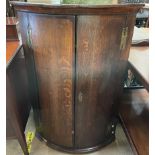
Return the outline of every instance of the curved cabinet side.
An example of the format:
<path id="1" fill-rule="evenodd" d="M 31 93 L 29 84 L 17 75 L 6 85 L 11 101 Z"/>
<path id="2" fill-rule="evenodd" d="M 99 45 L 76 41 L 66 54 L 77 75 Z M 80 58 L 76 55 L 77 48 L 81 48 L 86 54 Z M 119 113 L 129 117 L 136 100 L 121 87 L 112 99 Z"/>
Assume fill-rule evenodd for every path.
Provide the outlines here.
<path id="1" fill-rule="evenodd" d="M 27 48 L 32 50 L 31 57 L 33 54 L 33 59 L 35 66 L 35 71 L 37 82 L 37 88 L 36 92 L 38 96 L 37 106 L 34 106 L 34 111 L 39 109 L 38 117 L 40 117 L 39 124 L 38 132 L 48 141 L 61 146 L 69 147 L 73 146 L 73 137 L 72 133 L 73 127 L 73 115 L 72 110 L 74 101 L 73 100 L 73 95 L 74 89 L 73 85 L 73 81 L 74 49 L 74 16 L 61 16 L 47 15 L 31 13 L 18 12 L 20 19 L 21 23 L 20 27 L 25 27 L 25 30 L 21 31 L 23 40 L 26 47 Z M 32 36 L 27 37 L 26 29 L 28 29 Z M 27 22 L 21 21 L 26 18 Z M 31 44 L 29 44 L 29 40 L 31 40 Z M 27 50 L 28 54 L 31 51 Z"/>

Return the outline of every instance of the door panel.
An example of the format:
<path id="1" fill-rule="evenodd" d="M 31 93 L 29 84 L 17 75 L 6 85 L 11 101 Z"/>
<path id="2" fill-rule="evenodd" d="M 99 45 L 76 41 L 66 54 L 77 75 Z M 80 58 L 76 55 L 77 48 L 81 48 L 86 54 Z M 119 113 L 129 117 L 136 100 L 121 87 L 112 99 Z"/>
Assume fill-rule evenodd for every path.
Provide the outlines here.
<path id="1" fill-rule="evenodd" d="M 119 91 L 121 83 L 120 72 L 121 74 L 120 59 L 121 53 L 120 48 L 121 36 L 123 27 L 125 26 L 126 16 L 120 16 L 106 15 L 104 16 L 78 16 L 77 25 L 77 43 L 76 66 L 76 102 L 75 107 L 76 111 L 75 116 L 76 121 L 75 126 L 75 144 L 77 148 L 91 147 L 97 145 L 101 143 L 105 140 L 107 132 L 108 125 L 112 116 L 112 109 L 116 99 L 117 93 Z"/>
<path id="2" fill-rule="evenodd" d="M 25 40 L 26 44 L 32 47 L 33 52 L 37 79 L 39 95 L 39 101 L 41 120 L 41 126 L 40 131 L 45 139 L 54 143 L 54 144 L 71 147 L 72 145 L 72 121 L 73 113 L 72 115 L 73 95 L 73 80 L 74 48 L 74 16 L 60 16 L 44 15 L 29 13 L 31 14 L 27 14 L 27 29 L 31 30 L 31 34 L 29 31 L 29 40 Z M 24 13 L 19 13 L 20 19 Z M 22 34 L 23 36 L 28 35 L 26 34 Z"/>

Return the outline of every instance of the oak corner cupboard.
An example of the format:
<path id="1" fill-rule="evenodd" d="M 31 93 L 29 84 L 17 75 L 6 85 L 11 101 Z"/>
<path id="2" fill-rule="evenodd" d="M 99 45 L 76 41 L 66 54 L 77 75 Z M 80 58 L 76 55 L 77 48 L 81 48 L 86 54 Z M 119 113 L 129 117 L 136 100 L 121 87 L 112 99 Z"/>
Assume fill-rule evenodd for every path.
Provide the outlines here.
<path id="1" fill-rule="evenodd" d="M 59 150 L 74 153 L 81 153 L 94 151 L 111 142 L 115 139 L 115 135 L 117 108 L 117 102 L 123 86 L 122 81 L 124 72 L 128 58 L 130 46 L 132 38 L 136 14 L 144 5 L 142 4 L 126 4 L 112 0 L 108 5 L 103 1 L 99 1 L 95 4 L 91 1 L 77 1 L 79 0 L 70 1 L 66 0 L 55 4 L 51 2 L 50 4 L 34 3 L 12 2 L 17 12 L 22 39 L 25 52 L 25 56 L 29 80 L 31 88 L 32 103 L 37 131 L 37 136 L 45 141 L 51 147 Z"/>

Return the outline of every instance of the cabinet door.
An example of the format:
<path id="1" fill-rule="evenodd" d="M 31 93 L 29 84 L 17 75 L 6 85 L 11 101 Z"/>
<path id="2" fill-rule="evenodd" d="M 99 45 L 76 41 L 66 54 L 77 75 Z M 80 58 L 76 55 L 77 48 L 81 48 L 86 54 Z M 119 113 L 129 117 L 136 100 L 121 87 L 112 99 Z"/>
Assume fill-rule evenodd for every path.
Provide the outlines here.
<path id="1" fill-rule="evenodd" d="M 27 45 L 32 47 L 36 72 L 39 94 L 39 99 L 41 126 L 40 130 L 44 138 L 58 145 L 68 146 L 72 146 L 72 115 L 73 93 L 73 74 L 74 52 L 74 16 L 62 16 L 44 15 L 29 13 L 18 13 L 21 21 L 21 28 L 25 26 L 25 28 L 29 31 L 27 32 L 28 36 L 27 41 L 25 41 Z M 26 34 L 22 34 L 23 40 Z M 21 18 L 26 16 L 25 20 Z"/>
<path id="2" fill-rule="evenodd" d="M 76 111 L 75 116 L 76 121 L 75 126 L 75 143 L 77 148 L 88 147 L 94 146 L 100 144 L 104 142 L 107 136 L 107 129 L 111 118 L 114 105 L 117 97 L 117 92 L 119 92 L 121 83 L 121 75 L 123 74 L 123 70 L 121 68 L 121 53 L 120 46 L 121 40 L 122 30 L 126 23 L 126 16 L 102 15 L 104 16 L 78 16 L 77 23 L 77 43 L 76 66 L 76 100 L 75 107 Z"/>

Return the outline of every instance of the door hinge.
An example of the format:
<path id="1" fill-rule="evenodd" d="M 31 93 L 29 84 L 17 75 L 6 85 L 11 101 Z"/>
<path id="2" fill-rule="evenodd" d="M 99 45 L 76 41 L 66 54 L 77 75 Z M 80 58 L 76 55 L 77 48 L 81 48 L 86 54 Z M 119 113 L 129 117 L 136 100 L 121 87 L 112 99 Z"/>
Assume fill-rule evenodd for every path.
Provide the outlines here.
<path id="1" fill-rule="evenodd" d="M 27 44 L 30 49 L 32 46 L 32 30 L 29 24 L 28 23 L 27 30 Z"/>
<path id="2" fill-rule="evenodd" d="M 128 34 L 128 27 L 124 27 L 126 28 L 123 28 L 121 37 L 120 50 L 124 50 L 126 45 L 126 42 Z"/>
<path id="3" fill-rule="evenodd" d="M 82 102 L 83 98 L 83 96 L 82 92 L 79 92 L 78 98 L 79 102 Z"/>

